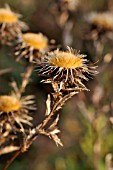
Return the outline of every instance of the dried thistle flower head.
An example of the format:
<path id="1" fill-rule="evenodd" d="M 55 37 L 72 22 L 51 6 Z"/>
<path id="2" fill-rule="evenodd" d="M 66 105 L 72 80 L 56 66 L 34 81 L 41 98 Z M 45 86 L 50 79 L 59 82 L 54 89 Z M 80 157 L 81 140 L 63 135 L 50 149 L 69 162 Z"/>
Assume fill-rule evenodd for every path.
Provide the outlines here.
<path id="1" fill-rule="evenodd" d="M 15 12 L 14 14 L 11 10 L 2 8 L 0 10 L 0 22 L 4 23 L 2 22 L 9 23 L 13 23 L 14 21 L 14 23 L 18 21 L 18 18 L 16 14 L 15 16 Z"/>
<path id="2" fill-rule="evenodd" d="M 80 54 L 73 50 L 72 48 L 68 47 L 68 49 L 66 52 L 62 51 L 56 50 L 52 52 L 49 52 L 47 56 L 45 56 L 44 62 L 40 65 L 39 69 L 39 73 L 48 77 L 47 82 L 53 83 L 56 82 L 59 86 L 59 90 L 87 90 L 87 89 L 83 83 L 82 81 L 84 80 L 88 80 L 88 75 L 96 73 L 95 72 L 95 67 L 92 67 L 92 68 L 87 65 L 87 59 L 85 58 L 86 56 L 82 54 Z"/>
<path id="3" fill-rule="evenodd" d="M 113 30 L 113 13 L 108 12 L 102 13 L 98 13 L 94 12 L 89 15 L 87 21 L 88 19 L 89 23 L 100 28 L 106 30 L 110 30 L 108 31 Z"/>
<path id="4" fill-rule="evenodd" d="M 12 124 L 15 131 L 15 127 L 14 124 L 17 123 L 20 127 L 21 130 L 24 131 L 23 125 L 21 124 L 27 124 L 31 126 L 32 125 L 30 121 L 33 119 L 27 114 L 29 114 L 29 110 L 33 110 L 35 109 L 34 104 L 34 96 L 30 95 L 32 96 L 27 96 L 21 97 L 21 94 L 18 93 L 14 91 L 9 95 L 1 95 L 0 98 L 0 116 L 2 117 L 2 121 L 0 121 L 0 125 L 4 126 L 8 121 L 10 125 L 11 124 Z"/>
<path id="5" fill-rule="evenodd" d="M 103 38 L 105 39 L 108 34 L 106 33 L 112 33 L 113 31 L 113 13 L 107 12 L 99 13 L 93 12 L 87 15 L 89 16 L 86 17 L 86 21 L 90 24 L 90 33 L 89 38 L 95 39 L 94 40 Z"/>
<path id="6" fill-rule="evenodd" d="M 34 59 L 40 60 L 41 59 L 41 55 L 48 49 L 48 38 L 41 33 L 35 34 L 37 33 L 24 33 L 26 34 L 22 34 L 22 37 L 21 35 L 19 42 L 18 40 L 17 45 L 15 51 L 15 55 L 18 56 L 17 59 L 18 62 L 21 58 L 25 57 L 23 58 L 28 58 L 30 62 Z"/>
<path id="7" fill-rule="evenodd" d="M 11 10 L 8 5 L 7 7 L 6 5 L 6 8 L 1 8 L 0 11 L 0 40 L 2 44 L 10 44 L 11 41 L 15 40 L 16 36 L 17 38 L 20 33 L 22 28 L 23 29 L 26 29 L 27 27 L 25 23 L 19 20 L 20 16 L 20 15 L 13 12 Z"/>
<path id="8" fill-rule="evenodd" d="M 51 14 L 55 17 L 56 23 L 57 21 L 58 26 L 62 28 L 63 27 L 65 27 L 66 22 L 68 22 L 69 17 L 70 19 L 70 13 L 71 13 L 77 10 L 80 0 L 56 0 L 51 3 L 51 8 L 50 6 Z"/>
<path id="9" fill-rule="evenodd" d="M 72 10 L 71 11 L 75 10 L 78 5 L 79 1 L 77 0 L 59 0 L 61 1 L 61 5 L 63 5 L 67 6 L 68 10 Z"/>
<path id="10" fill-rule="evenodd" d="M 55 7 L 59 8 L 57 10 L 61 11 L 59 12 L 67 11 L 71 11 L 76 10 L 77 7 L 79 3 L 79 0 L 56 0 L 56 4 L 57 6 Z M 55 5 L 55 4 L 54 3 L 54 5 Z"/>
<path id="11" fill-rule="evenodd" d="M 25 33 L 27 34 L 23 34 L 23 41 L 30 46 L 32 46 L 36 49 L 41 50 L 39 49 L 43 49 L 47 47 L 48 41 L 47 37 L 46 37 L 41 33 L 36 34 L 34 33 Z"/>
<path id="12" fill-rule="evenodd" d="M 14 111 L 12 112 L 20 110 L 21 106 L 21 102 L 14 96 L 2 95 L 4 96 L 0 96 L 0 112 L 7 112 L 8 113 Z"/>

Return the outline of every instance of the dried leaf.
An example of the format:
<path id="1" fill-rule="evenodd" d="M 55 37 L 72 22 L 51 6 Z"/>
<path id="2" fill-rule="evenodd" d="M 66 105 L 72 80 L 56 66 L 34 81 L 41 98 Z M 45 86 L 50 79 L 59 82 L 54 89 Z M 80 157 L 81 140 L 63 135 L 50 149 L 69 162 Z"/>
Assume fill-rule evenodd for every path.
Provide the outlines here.
<path id="1" fill-rule="evenodd" d="M 57 146 L 59 146 L 57 145 L 63 146 L 63 144 L 60 139 L 56 134 L 51 134 L 49 137 L 53 139 Z"/>
<path id="2" fill-rule="evenodd" d="M 49 94 L 46 102 L 46 111 L 45 115 L 48 116 L 50 114 L 51 110 L 51 99 Z"/>
<path id="3" fill-rule="evenodd" d="M 57 124 L 59 120 L 59 115 L 57 115 L 57 116 L 53 123 L 50 125 L 49 130 L 52 129 L 56 128 Z"/>
<path id="4" fill-rule="evenodd" d="M 17 146 L 6 146 L 5 148 L 1 149 L 0 150 L 0 155 L 5 154 L 18 150 L 20 148 Z"/>

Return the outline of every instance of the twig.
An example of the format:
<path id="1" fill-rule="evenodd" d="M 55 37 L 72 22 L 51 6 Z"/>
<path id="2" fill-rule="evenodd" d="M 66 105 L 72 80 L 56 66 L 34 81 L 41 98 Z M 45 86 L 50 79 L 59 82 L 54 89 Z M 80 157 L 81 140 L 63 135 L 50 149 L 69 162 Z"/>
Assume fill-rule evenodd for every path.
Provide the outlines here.
<path id="1" fill-rule="evenodd" d="M 21 152 L 21 148 L 20 150 L 16 151 L 12 158 L 9 160 L 7 162 L 3 168 L 2 169 L 2 170 L 6 170 L 15 159 Z"/>
<path id="2" fill-rule="evenodd" d="M 29 65 L 28 63 L 28 66 L 26 68 L 24 74 L 23 72 L 23 76 L 22 83 L 20 89 L 20 93 L 23 93 L 25 89 L 27 84 L 28 84 L 30 76 L 31 76 L 34 66 L 31 62 Z"/>
<path id="3" fill-rule="evenodd" d="M 10 72 L 14 69 L 10 68 L 6 68 L 8 69 L 1 69 L 0 71 L 0 75 L 2 75 Z"/>

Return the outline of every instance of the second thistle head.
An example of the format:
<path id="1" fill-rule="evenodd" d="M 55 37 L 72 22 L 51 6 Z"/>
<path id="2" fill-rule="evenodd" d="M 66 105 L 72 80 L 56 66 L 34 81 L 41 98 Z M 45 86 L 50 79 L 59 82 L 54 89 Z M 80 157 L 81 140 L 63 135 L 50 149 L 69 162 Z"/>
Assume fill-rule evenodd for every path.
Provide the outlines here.
<path id="1" fill-rule="evenodd" d="M 30 32 L 22 34 L 20 38 L 17 42 L 17 44 L 15 48 L 15 56 L 18 58 L 15 60 L 19 61 L 22 58 L 27 58 L 31 63 L 33 60 L 37 60 L 40 61 L 42 57 L 43 53 L 45 53 L 48 49 L 48 38 L 44 35 L 41 33 L 33 33 Z"/>

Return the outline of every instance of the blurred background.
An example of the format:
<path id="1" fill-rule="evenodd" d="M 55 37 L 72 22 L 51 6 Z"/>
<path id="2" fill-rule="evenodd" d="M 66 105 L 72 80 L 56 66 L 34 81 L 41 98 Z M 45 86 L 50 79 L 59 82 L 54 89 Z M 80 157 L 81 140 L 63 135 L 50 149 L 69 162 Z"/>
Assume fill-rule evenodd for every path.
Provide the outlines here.
<path id="1" fill-rule="evenodd" d="M 0 7 L 2 8 L 7 3 L 13 11 L 22 14 L 22 20 L 29 25 L 29 31 L 37 33 L 41 32 L 47 36 L 50 40 L 54 39 L 57 45 L 65 49 L 67 45 L 71 46 L 87 56 L 87 58 L 90 62 L 94 62 L 98 67 L 99 74 L 94 77 L 87 82 L 85 82 L 90 91 L 88 92 L 81 92 L 72 98 L 65 104 L 60 112 L 60 118 L 59 127 L 61 131 L 59 135 L 63 143 L 64 147 L 56 147 L 55 143 L 44 136 L 39 136 L 37 140 L 32 145 L 29 150 L 18 157 L 9 168 L 9 170 L 113 170 L 113 92 L 113 30 L 105 30 L 99 34 L 95 27 L 96 35 L 96 39 L 93 33 L 92 23 L 87 21 L 92 11 L 101 12 L 109 11 L 111 14 L 113 11 L 113 0 L 68 0 L 66 4 L 62 2 L 64 1 L 56 0 L 0 0 Z M 9 83 L 14 79 L 19 85 L 21 82 L 21 77 L 20 75 L 24 70 L 23 64 L 18 63 L 17 64 L 12 56 L 12 51 L 11 47 L 1 46 L 0 49 L 0 69 L 9 68 L 13 68 L 12 71 L 0 77 L 0 94 L 6 94 L 10 92 L 10 88 Z M 48 85 L 44 85 L 40 83 L 40 79 L 35 71 L 32 74 L 31 80 L 26 90 L 27 94 L 36 94 L 37 109 L 38 111 L 33 115 L 34 119 L 34 125 L 38 122 L 40 123 L 43 119 L 45 111 L 45 103 L 47 96 L 47 94 L 51 92 L 51 87 Z M 11 154 L 0 157 L 0 168 L 11 156 Z"/>

